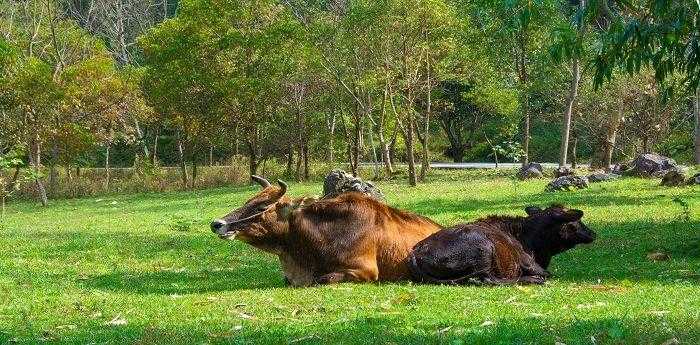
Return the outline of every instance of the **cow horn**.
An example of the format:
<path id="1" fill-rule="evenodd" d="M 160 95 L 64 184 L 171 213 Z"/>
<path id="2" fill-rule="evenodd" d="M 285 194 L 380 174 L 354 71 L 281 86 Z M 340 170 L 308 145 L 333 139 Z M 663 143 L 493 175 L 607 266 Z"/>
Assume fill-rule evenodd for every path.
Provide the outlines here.
<path id="1" fill-rule="evenodd" d="M 283 196 L 286 192 L 288 187 L 286 183 L 283 181 L 278 179 L 277 181 L 281 189 L 278 195 L 279 195 L 279 197 Z"/>
<path id="2" fill-rule="evenodd" d="M 266 188 L 270 186 L 271 185 L 269 181 L 264 178 L 261 177 L 256 175 L 251 175 L 251 179 L 259 184 L 262 188 Z"/>

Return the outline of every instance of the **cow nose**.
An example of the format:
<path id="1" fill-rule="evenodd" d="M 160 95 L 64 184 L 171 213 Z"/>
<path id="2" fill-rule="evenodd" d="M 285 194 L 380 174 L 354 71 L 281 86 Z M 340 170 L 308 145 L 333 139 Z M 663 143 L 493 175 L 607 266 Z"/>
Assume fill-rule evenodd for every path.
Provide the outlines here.
<path id="1" fill-rule="evenodd" d="M 226 225 L 226 224 L 224 221 L 220 220 L 214 220 L 210 225 L 212 232 L 217 233 L 220 229 Z"/>

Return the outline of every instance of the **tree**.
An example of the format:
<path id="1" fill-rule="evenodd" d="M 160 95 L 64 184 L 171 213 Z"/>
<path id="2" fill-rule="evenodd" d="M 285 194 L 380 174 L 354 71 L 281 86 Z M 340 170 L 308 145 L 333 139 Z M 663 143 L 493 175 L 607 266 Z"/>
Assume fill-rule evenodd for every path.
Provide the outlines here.
<path id="1" fill-rule="evenodd" d="M 636 2 L 619 2 L 620 9 L 602 43 L 602 48 L 594 60 L 595 68 L 595 82 L 598 87 L 605 81 L 613 78 L 615 70 L 619 67 L 629 73 L 639 73 L 645 66 L 653 67 L 657 81 L 675 83 L 676 75 L 681 75 L 680 81 L 687 93 L 695 96 L 695 127 L 694 132 L 695 162 L 700 164 L 700 114 L 698 97 L 700 93 L 700 47 L 697 34 L 699 28 L 700 6 L 697 1 L 689 0 L 674 1 L 666 0 L 644 0 Z"/>

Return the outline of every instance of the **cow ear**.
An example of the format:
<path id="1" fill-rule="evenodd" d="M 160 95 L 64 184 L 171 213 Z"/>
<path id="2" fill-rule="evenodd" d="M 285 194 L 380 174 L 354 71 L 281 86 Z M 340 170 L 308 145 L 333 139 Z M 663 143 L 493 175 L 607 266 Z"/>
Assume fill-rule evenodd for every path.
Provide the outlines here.
<path id="1" fill-rule="evenodd" d="M 566 211 L 565 212 L 556 218 L 559 220 L 565 222 L 573 222 L 581 220 L 584 214 L 582 210 L 571 209 Z"/>
<path id="2" fill-rule="evenodd" d="M 542 211 L 543 210 L 539 207 L 535 206 L 528 206 L 525 208 L 525 212 L 530 216 L 532 216 Z"/>

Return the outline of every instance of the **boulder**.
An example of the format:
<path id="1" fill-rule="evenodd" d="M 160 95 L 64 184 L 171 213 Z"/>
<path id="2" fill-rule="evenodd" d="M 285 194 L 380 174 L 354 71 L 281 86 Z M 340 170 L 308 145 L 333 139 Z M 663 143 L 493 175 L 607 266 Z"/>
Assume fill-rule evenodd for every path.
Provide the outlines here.
<path id="1" fill-rule="evenodd" d="M 623 163 L 618 163 L 613 166 L 611 170 L 611 173 L 618 175 L 623 175 L 628 169 L 629 171 L 629 167 L 627 164 Z"/>
<path id="2" fill-rule="evenodd" d="M 695 175 L 688 179 L 687 184 L 690 185 L 700 185 L 700 173 L 696 173 Z"/>
<path id="3" fill-rule="evenodd" d="M 679 167 L 673 159 L 653 153 L 648 153 L 646 154 L 642 154 L 636 157 L 632 163 L 630 168 L 627 172 L 634 175 L 645 177 L 664 177 L 668 171 L 678 169 Z"/>
<path id="4" fill-rule="evenodd" d="M 594 183 L 608 181 L 620 178 L 622 176 L 621 175 L 613 173 L 608 173 L 600 171 L 596 172 L 594 172 L 587 176 L 588 182 L 590 183 Z"/>
<path id="5" fill-rule="evenodd" d="M 583 189 L 588 187 L 588 181 L 587 177 L 571 175 L 563 176 L 556 178 L 547 185 L 546 191 L 550 192 L 566 190 L 577 189 Z"/>
<path id="6" fill-rule="evenodd" d="M 679 169 L 674 169 L 666 172 L 662 178 L 661 185 L 665 186 L 674 187 L 678 186 L 685 185 L 687 177 L 683 171 Z"/>
<path id="7" fill-rule="evenodd" d="M 559 167 L 554 170 L 554 177 L 557 178 L 564 176 L 570 176 L 575 175 L 575 171 L 573 169 L 563 166 L 565 167 Z"/>
<path id="8" fill-rule="evenodd" d="M 323 190 L 324 199 L 332 198 L 346 192 L 360 192 L 381 201 L 386 200 L 380 189 L 368 181 L 365 181 L 342 170 L 337 169 L 330 172 L 326 177 L 324 181 Z"/>
<path id="9" fill-rule="evenodd" d="M 533 178 L 539 178 L 543 176 L 543 168 L 541 164 L 537 163 L 530 163 L 525 166 L 521 167 L 517 175 L 518 178 L 522 180 Z"/>

